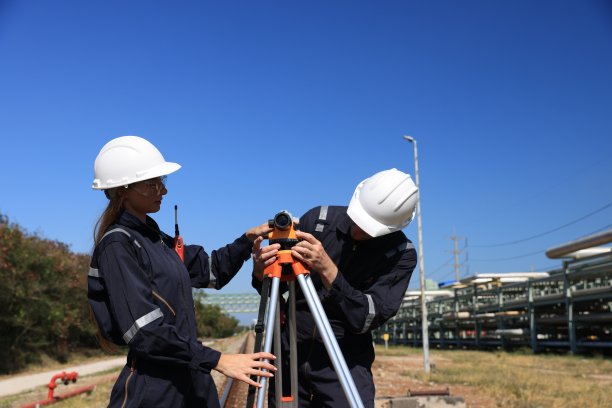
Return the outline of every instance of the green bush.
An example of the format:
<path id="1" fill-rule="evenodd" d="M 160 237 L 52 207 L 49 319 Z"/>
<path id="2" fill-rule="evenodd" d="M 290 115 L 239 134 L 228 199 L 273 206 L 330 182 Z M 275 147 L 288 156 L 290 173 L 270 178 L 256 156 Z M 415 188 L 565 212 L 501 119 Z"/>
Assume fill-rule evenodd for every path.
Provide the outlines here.
<path id="1" fill-rule="evenodd" d="M 93 346 L 95 342 L 93 329 L 89 323 L 86 296 L 86 282 L 89 259 L 87 255 L 72 253 L 65 244 L 28 234 L 17 225 L 9 223 L 5 216 L 0 216 L 0 299 L 0 350 L 0 373 L 15 372 L 30 363 L 37 363 L 43 353 L 62 360 L 75 348 Z"/>
<path id="2" fill-rule="evenodd" d="M 221 308 L 215 305 L 206 305 L 201 302 L 201 299 L 206 295 L 200 292 L 194 292 L 194 297 L 197 331 L 198 338 L 221 338 L 231 336 L 237 331 L 239 322 L 237 319 L 231 316 L 224 314 Z"/>
<path id="3" fill-rule="evenodd" d="M 27 233 L 18 225 L 9 223 L 8 218 L 0 213 L 0 311 L 0 374 L 13 373 L 20 371 L 29 364 L 39 362 L 44 354 L 64 363 L 73 351 L 98 348 L 95 333 L 95 327 L 90 318 L 87 297 L 87 277 L 90 259 L 89 255 L 72 253 L 67 245 Z M 202 337 L 228 337 L 237 330 L 238 320 L 222 313 L 220 307 L 204 305 L 197 300 L 204 294 L 195 294 L 197 333 Z"/>

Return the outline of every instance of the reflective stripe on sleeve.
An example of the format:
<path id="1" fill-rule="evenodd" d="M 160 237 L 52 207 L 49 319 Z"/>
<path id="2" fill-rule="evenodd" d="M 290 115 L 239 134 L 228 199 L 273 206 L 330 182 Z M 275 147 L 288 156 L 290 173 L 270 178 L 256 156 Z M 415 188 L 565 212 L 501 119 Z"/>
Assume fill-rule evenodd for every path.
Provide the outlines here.
<path id="1" fill-rule="evenodd" d="M 139 330 L 143 327 L 157 319 L 164 316 L 159 307 L 151 312 L 137 319 L 127 332 L 123 336 L 124 342 L 129 343 Z"/>
<path id="2" fill-rule="evenodd" d="M 325 221 L 327 216 L 328 210 L 328 206 L 321 206 L 320 212 L 318 220 L 320 220 Z M 321 223 L 317 223 L 315 227 L 315 231 L 318 232 L 322 232 L 324 228 L 325 225 Z"/>
<path id="3" fill-rule="evenodd" d="M 88 275 L 89 277 L 100 278 L 98 269 L 90 267 L 89 270 Z"/>
<path id="4" fill-rule="evenodd" d="M 366 317 L 363 329 L 362 329 L 361 333 L 365 333 L 369 328 L 375 316 L 375 307 L 374 302 L 370 294 L 365 294 L 368 300 L 368 314 Z"/>
<path id="5" fill-rule="evenodd" d="M 396 254 L 399 253 L 405 252 L 406 250 L 413 249 L 415 248 L 413 244 L 409 242 L 400 243 L 397 247 L 390 250 L 385 253 L 386 258 L 390 258 Z"/>
<path id="6" fill-rule="evenodd" d="M 103 235 L 102 239 L 103 239 L 108 235 L 115 232 L 120 232 L 128 236 L 129 237 L 131 236 L 127 231 L 121 228 L 116 228 L 111 230 L 110 230 Z"/>
<path id="7" fill-rule="evenodd" d="M 213 271 L 212 260 L 212 256 L 208 258 L 209 266 L 209 283 L 207 287 L 210 288 L 215 288 L 216 286 L 217 277 L 216 276 Z"/>

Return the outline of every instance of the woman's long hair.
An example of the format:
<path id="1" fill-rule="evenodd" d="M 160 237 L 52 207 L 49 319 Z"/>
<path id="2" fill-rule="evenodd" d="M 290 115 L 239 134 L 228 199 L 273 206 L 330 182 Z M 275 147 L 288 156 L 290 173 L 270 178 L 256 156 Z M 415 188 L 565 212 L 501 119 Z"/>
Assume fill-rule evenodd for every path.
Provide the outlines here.
<path id="1" fill-rule="evenodd" d="M 94 226 L 94 246 L 98 244 L 111 225 L 114 224 L 122 211 L 125 197 L 125 188 L 120 187 L 103 191 L 109 200 L 108 205 Z M 111 353 L 115 353 L 119 350 L 119 346 L 104 337 L 101 332 L 98 324 L 94 316 L 91 306 L 89 306 L 90 316 L 97 330 L 96 337 L 101 348 L 105 351 Z"/>
<path id="2" fill-rule="evenodd" d="M 122 211 L 125 197 L 125 188 L 121 187 L 112 189 L 105 190 L 105 195 L 109 198 L 109 202 L 106 208 L 94 226 L 94 245 L 98 244 L 108 229 L 117 219 Z"/>

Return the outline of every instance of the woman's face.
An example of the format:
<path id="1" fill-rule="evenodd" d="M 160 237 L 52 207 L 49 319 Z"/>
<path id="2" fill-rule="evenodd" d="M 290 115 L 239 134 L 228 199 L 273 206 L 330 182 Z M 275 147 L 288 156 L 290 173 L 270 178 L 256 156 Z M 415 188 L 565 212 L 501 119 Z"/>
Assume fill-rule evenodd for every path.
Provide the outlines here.
<path id="1" fill-rule="evenodd" d="M 127 210 L 137 216 L 144 221 L 146 218 L 146 214 L 158 212 L 160 209 L 163 197 L 167 192 L 165 185 L 166 176 L 163 176 L 130 184 L 126 190 L 124 205 Z"/>

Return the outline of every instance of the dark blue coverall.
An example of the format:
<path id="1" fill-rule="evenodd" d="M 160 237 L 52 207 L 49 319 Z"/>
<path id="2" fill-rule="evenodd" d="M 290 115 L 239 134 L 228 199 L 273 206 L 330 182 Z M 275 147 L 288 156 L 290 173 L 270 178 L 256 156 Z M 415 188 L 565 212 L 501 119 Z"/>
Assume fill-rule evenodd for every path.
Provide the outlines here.
<path id="1" fill-rule="evenodd" d="M 237 272 L 251 253 L 252 245 L 245 235 L 226 246 L 208 255 L 200 245 L 185 245 L 183 263 L 173 248 L 173 238 L 161 232 L 154 220 L 148 217 L 146 225 L 136 217 L 124 210 L 116 224 L 111 226 L 93 252 L 88 281 L 88 299 L 101 333 L 107 339 L 118 345 L 127 345 L 129 349 L 127 361 L 112 390 L 109 407 L 219 407 L 217 391 L 210 372 L 218 363 L 221 353 L 204 346 L 197 340 L 192 287 L 222 288 Z"/>
<path id="2" fill-rule="evenodd" d="M 365 407 L 374 407 L 375 389 L 371 369 L 375 355 L 372 343 L 371 331 L 382 325 L 398 311 L 417 261 L 417 254 L 411 241 L 400 231 L 363 241 L 354 241 L 350 234 L 350 228 L 353 223 L 346 213 L 347 206 L 325 206 L 311 209 L 300 218 L 298 229 L 313 234 L 322 244 L 326 252 L 338 268 L 338 274 L 329 291 L 325 289 L 319 275 L 313 270 L 310 275 Z M 296 281 L 296 321 L 299 399 L 300 407 L 348 407 L 348 402 L 300 287 Z M 283 388 L 287 389 L 289 382 L 288 330 L 283 327 Z M 269 401 L 274 405 L 274 388 L 271 383 Z"/>

